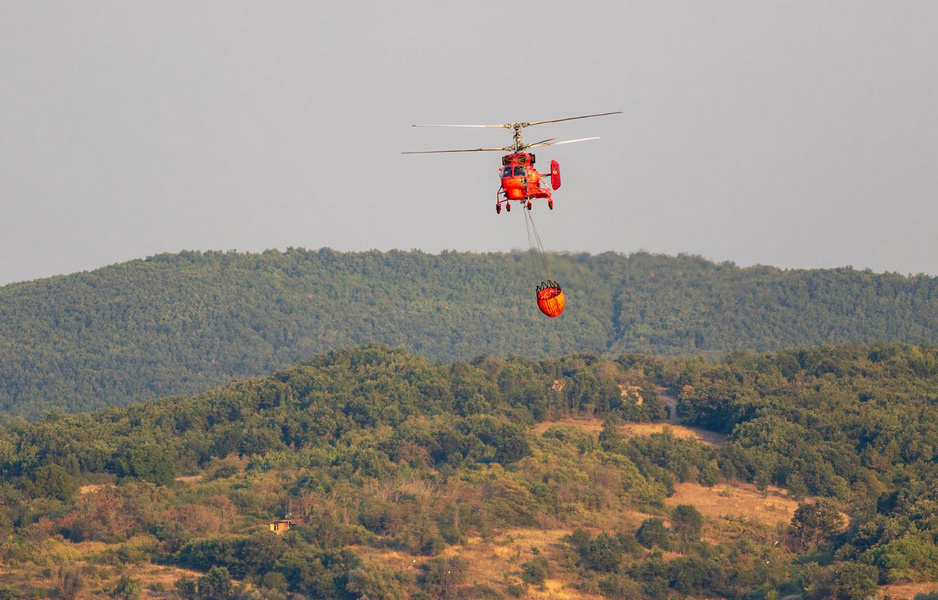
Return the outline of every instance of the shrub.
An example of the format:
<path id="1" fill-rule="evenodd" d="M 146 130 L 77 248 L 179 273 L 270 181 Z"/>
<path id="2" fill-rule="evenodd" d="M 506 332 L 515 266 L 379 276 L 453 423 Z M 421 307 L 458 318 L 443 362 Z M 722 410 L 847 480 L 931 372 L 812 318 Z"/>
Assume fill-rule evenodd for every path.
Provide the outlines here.
<path id="1" fill-rule="evenodd" d="M 286 579 L 282 573 L 274 571 L 272 571 L 265 574 L 262 580 L 261 585 L 263 588 L 285 592 L 287 591 L 288 585 Z"/>
<path id="2" fill-rule="evenodd" d="M 615 537 L 605 533 L 601 533 L 589 542 L 588 549 L 584 557 L 587 565 L 590 569 L 606 572 L 612 572 L 617 571 L 621 563 L 623 555 L 623 550 L 621 545 Z"/>
<path id="3" fill-rule="evenodd" d="M 455 597 L 458 586 L 466 580 L 469 572 L 469 561 L 460 557 L 434 558 L 425 565 L 424 583 L 426 590 L 438 598 L 444 599 Z"/>
<path id="4" fill-rule="evenodd" d="M 662 521 L 657 518 L 649 518 L 644 520 L 639 528 L 636 532 L 636 537 L 639 543 L 648 549 L 657 546 L 664 550 L 668 549 L 670 546 L 669 534 Z"/>
<path id="5" fill-rule="evenodd" d="M 370 564 L 365 564 L 349 572 L 347 590 L 362 598 L 366 597 L 371 600 L 402 600 L 407 597 L 400 575 L 394 571 Z"/>
<path id="6" fill-rule="evenodd" d="M 546 558 L 542 556 L 538 556 L 531 561 L 521 564 L 522 572 L 521 578 L 524 582 L 530 585 L 542 585 L 546 580 L 548 573 L 548 562 Z"/>
<path id="7" fill-rule="evenodd" d="M 198 596 L 197 582 L 193 579 L 185 576 L 176 581 L 174 587 L 177 595 L 184 600 L 195 600 Z"/>
<path id="8" fill-rule="evenodd" d="M 671 517 L 672 527 L 675 534 L 684 542 L 694 542 L 699 541 L 703 522 L 703 518 L 700 512 L 692 505 L 683 504 L 677 506 L 674 510 Z"/>
<path id="9" fill-rule="evenodd" d="M 582 529 L 578 529 L 563 538 L 563 540 L 579 551 L 581 555 L 585 554 L 589 548 L 589 544 L 592 538 L 592 533 Z"/>
<path id="10" fill-rule="evenodd" d="M 66 502 L 70 500 L 77 492 L 78 486 L 66 470 L 54 464 L 39 467 L 33 474 L 28 489 L 33 496 L 51 498 Z"/>
<path id="11" fill-rule="evenodd" d="M 238 468 L 232 465 L 223 465 L 216 469 L 211 475 L 210 480 L 214 480 L 226 478 L 234 476 L 238 473 Z"/>
<path id="12" fill-rule="evenodd" d="M 111 597 L 126 600 L 137 600 L 142 595 L 142 587 L 140 583 L 126 575 L 122 575 L 111 592 Z"/>
<path id="13" fill-rule="evenodd" d="M 65 600 L 74 600 L 79 596 L 82 590 L 86 587 L 86 583 L 77 567 L 69 565 L 67 566 L 60 566 L 57 572 L 55 590 L 56 596 Z"/>
<path id="14" fill-rule="evenodd" d="M 226 568 L 214 566 L 206 575 L 198 579 L 198 596 L 203 600 L 227 600 L 233 596 L 233 586 L 230 574 Z"/>

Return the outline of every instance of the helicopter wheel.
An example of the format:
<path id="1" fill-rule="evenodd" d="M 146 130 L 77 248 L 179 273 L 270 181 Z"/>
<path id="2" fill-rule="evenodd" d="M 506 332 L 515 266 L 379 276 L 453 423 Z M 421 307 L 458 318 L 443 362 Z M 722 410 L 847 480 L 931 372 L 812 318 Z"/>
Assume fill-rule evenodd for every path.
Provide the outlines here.
<path id="1" fill-rule="evenodd" d="M 496 213 L 499 214 L 500 214 L 501 210 L 501 206 L 498 202 L 496 205 Z"/>
<path id="2" fill-rule="evenodd" d="M 551 199 L 548 203 L 549 209 L 552 210 L 553 210 L 554 206 L 553 202 Z"/>
<path id="3" fill-rule="evenodd" d="M 532 209 L 533 205 L 531 201 L 528 201 L 526 205 L 527 210 L 529 210 L 530 211 Z"/>
<path id="4" fill-rule="evenodd" d="M 506 211 L 510 212 L 511 208 L 511 204 L 506 202 Z"/>

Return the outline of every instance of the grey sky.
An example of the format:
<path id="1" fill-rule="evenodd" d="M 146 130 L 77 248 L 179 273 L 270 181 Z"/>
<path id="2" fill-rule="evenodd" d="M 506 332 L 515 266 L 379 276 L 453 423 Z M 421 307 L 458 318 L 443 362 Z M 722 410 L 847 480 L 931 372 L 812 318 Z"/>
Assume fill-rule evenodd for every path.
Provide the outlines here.
<path id="1" fill-rule="evenodd" d="M 560 161 L 565 185 L 556 193 L 556 210 L 534 209 L 545 247 L 551 250 L 689 252 L 720 260 L 797 267 L 843 266 L 938 274 L 938 7 L 935 0 L 543 2 L 130 2 L 35 2 L 0 0 L 0 283 L 81 270 L 164 251 L 285 248 L 506 250 L 527 246 L 521 213 L 494 214 L 498 154 L 400 156 L 403 150 L 507 145 L 507 130 L 411 130 L 410 123 L 501 123 L 624 109 L 625 115 L 531 128 L 527 139 L 603 136 L 602 140 L 538 151 L 539 162 Z"/>

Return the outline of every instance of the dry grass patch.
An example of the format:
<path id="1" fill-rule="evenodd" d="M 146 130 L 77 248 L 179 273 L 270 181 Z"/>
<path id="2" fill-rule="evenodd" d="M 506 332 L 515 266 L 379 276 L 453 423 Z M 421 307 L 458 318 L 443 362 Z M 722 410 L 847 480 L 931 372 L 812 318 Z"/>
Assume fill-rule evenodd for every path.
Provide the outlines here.
<path id="1" fill-rule="evenodd" d="M 142 599 L 173 598 L 177 597 L 173 591 L 176 582 L 184 577 L 195 579 L 202 577 L 205 573 L 167 566 L 149 564 L 128 574 L 133 578 L 140 582 L 143 589 Z M 153 587 L 162 588 L 163 592 L 151 590 Z"/>
<path id="2" fill-rule="evenodd" d="M 555 571 L 540 590 L 537 586 L 530 586 L 526 596 L 541 599 L 574 600 L 597 600 L 601 597 L 583 593 L 572 586 L 573 579 L 556 570 L 562 561 L 564 544 L 561 540 L 564 536 L 572 533 L 572 529 L 511 529 L 502 532 L 491 540 L 484 540 L 479 537 L 470 537 L 464 545 L 447 547 L 442 556 L 458 556 L 470 562 L 471 579 L 464 587 L 486 586 L 504 593 L 508 582 L 520 582 L 521 565 L 537 556 L 533 549 L 548 557 Z M 415 556 L 394 550 L 357 546 L 352 549 L 366 561 L 374 561 L 385 567 L 420 575 L 420 565 L 430 559 L 422 556 Z"/>
<path id="3" fill-rule="evenodd" d="M 623 426 L 622 431 L 625 435 L 634 436 L 647 436 L 656 433 L 663 433 L 669 430 L 673 436 L 677 438 L 688 439 L 693 439 L 702 444 L 711 446 L 721 444 L 726 441 L 726 436 L 715 432 L 693 427 L 674 424 L 662 423 L 628 423 Z"/>
<path id="4" fill-rule="evenodd" d="M 175 479 L 176 482 L 188 483 L 192 483 L 200 481 L 204 478 L 202 474 L 196 474 L 194 475 L 177 476 Z"/>
<path id="5" fill-rule="evenodd" d="M 698 428 L 666 423 L 624 423 L 620 428 L 620 432 L 624 435 L 633 437 L 638 436 L 646 436 L 656 433 L 662 433 L 668 430 L 675 437 L 685 439 L 693 439 L 705 445 L 718 445 L 726 442 L 726 436 L 718 433 Z M 598 418 L 580 418 L 568 417 L 563 419 L 538 423 L 535 427 L 535 431 L 542 436 L 550 427 L 558 425 L 573 427 L 592 433 L 598 433 L 602 431 L 603 425 L 603 420 Z"/>
<path id="6" fill-rule="evenodd" d="M 83 561 L 108 549 L 117 549 L 121 544 L 110 544 L 94 541 L 87 541 L 75 543 L 64 540 L 59 537 L 49 538 L 42 543 L 41 548 L 42 555 L 52 560 L 54 564 L 62 564 Z"/>
<path id="7" fill-rule="evenodd" d="M 592 432 L 597 433 L 602 431 L 603 423 L 602 419 L 596 418 L 580 418 L 569 417 L 558 420 L 541 422 L 535 425 L 535 429 L 539 435 L 547 431 L 551 427 L 557 425 L 569 426 L 578 428 L 588 432 Z"/>
<path id="8" fill-rule="evenodd" d="M 680 504 L 691 504 L 706 517 L 715 520 L 721 519 L 725 522 L 712 528 L 727 535 L 717 536 L 716 542 L 724 542 L 735 537 L 746 529 L 745 523 L 762 525 L 772 528 L 788 525 L 800 503 L 790 498 L 786 490 L 770 485 L 764 498 L 754 484 L 742 483 L 720 484 L 710 488 L 694 483 L 680 483 L 675 486 L 675 494 L 665 500 L 666 505 L 674 507 Z M 742 527 L 735 528 L 728 522 L 743 519 Z M 841 511 L 845 525 L 849 525 L 850 519 L 848 515 Z M 815 502 L 818 498 L 808 497 L 805 502 Z"/>
<path id="9" fill-rule="evenodd" d="M 95 557 L 105 551 L 118 548 L 123 544 L 108 544 L 101 542 L 90 542 L 72 543 L 57 539 L 48 539 L 42 545 L 42 553 L 39 563 L 20 565 L 16 568 L 0 569 L 0 584 L 25 590 L 33 588 L 45 597 L 53 598 L 56 585 L 56 568 L 65 564 L 79 570 L 86 585 L 80 598 L 105 598 L 122 574 L 141 583 L 143 599 L 176 597 L 173 591 L 176 581 L 185 576 L 196 579 L 204 573 L 174 567 L 145 563 L 138 565 L 118 565 L 100 564 Z M 156 592 L 151 587 L 163 590 Z"/>
<path id="10" fill-rule="evenodd" d="M 721 484 L 710 488 L 694 483 L 680 483 L 675 486 L 675 494 L 664 501 L 671 507 L 681 504 L 691 504 L 705 516 L 715 520 L 725 516 L 743 517 L 750 521 L 773 527 L 779 523 L 788 524 L 798 506 L 798 502 L 788 497 L 785 490 L 770 485 L 765 498 L 754 484 L 743 483 Z"/>
<path id="11" fill-rule="evenodd" d="M 578 600 L 590 598 L 599 598 L 571 588 L 558 579 L 546 579 L 542 589 L 535 587 L 530 588 L 525 596 L 534 598 L 564 600 Z"/>
<path id="12" fill-rule="evenodd" d="M 880 589 L 883 595 L 887 595 L 895 600 L 913 599 L 916 595 L 921 594 L 938 593 L 938 582 L 924 582 L 920 583 L 899 584 L 883 586 Z"/>
<path id="13" fill-rule="evenodd" d="M 620 393 L 621 397 L 627 397 L 631 394 L 635 399 L 635 405 L 639 406 L 643 404 L 643 398 L 641 395 L 642 388 L 639 386 L 619 384 Z"/>

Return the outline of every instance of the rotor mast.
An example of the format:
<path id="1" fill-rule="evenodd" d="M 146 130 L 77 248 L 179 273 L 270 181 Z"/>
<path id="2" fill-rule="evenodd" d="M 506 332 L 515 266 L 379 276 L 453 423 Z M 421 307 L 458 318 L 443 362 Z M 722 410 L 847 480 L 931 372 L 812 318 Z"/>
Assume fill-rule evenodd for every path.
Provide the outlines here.
<path id="1" fill-rule="evenodd" d="M 526 148 L 522 140 L 522 129 L 530 125 L 526 122 L 519 122 L 517 123 L 508 123 L 503 125 L 505 128 L 513 130 L 513 143 L 511 147 L 511 153 L 520 153 Z"/>

